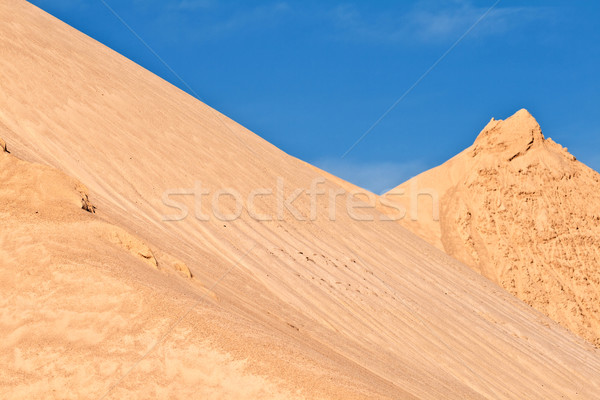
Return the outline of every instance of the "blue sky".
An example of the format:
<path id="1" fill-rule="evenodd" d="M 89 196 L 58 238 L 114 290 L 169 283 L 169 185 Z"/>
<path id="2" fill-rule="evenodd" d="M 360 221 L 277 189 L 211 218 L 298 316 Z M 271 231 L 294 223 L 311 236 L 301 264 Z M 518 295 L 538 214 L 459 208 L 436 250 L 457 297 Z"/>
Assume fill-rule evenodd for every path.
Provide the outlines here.
<path id="1" fill-rule="evenodd" d="M 505 118 L 524 106 L 538 119 L 546 136 L 555 139 L 588 165 L 600 171 L 600 130 L 598 122 L 600 107 L 600 1 L 503 1 L 464 38 L 344 159 L 342 155 L 437 59 L 486 12 L 496 0 L 386 1 L 323 1 L 105 0 L 204 101 L 290 154 L 314 164 L 356 184 L 379 193 L 393 187 L 420 172 L 440 164 L 471 144 L 490 117 Z M 185 86 L 109 12 L 100 0 L 32 0 L 34 4 L 103 43 L 185 90 Z"/>

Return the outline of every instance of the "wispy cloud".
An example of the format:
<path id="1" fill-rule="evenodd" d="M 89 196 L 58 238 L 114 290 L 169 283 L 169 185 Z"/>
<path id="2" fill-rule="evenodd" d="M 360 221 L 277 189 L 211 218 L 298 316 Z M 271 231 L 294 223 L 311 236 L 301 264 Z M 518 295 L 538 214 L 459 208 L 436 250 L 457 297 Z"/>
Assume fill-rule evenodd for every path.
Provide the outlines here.
<path id="1" fill-rule="evenodd" d="M 213 34 L 231 32 L 250 27 L 261 27 L 267 24 L 271 24 L 277 21 L 285 14 L 289 12 L 291 8 L 287 2 L 277 2 L 276 3 L 264 4 L 256 7 L 233 13 L 226 19 L 218 23 L 212 25 L 210 29 Z"/>
<path id="2" fill-rule="evenodd" d="M 419 2 L 407 11 L 392 11 L 388 10 L 384 13 L 371 13 L 363 12 L 356 5 L 350 4 L 338 6 L 330 12 L 331 19 L 343 38 L 357 40 L 387 42 L 445 42 L 453 40 L 466 31 L 490 6 L 483 7 L 475 6 L 469 1 L 437 2 L 434 7 L 428 2 Z M 545 7 L 524 7 L 499 6 L 492 11 L 484 23 L 480 24 L 473 33 L 477 36 L 498 35 L 526 25 L 532 21 L 545 18 L 550 18 L 554 15 L 552 9 Z"/>
<path id="3" fill-rule="evenodd" d="M 333 158 L 323 158 L 311 161 L 312 164 L 332 174 L 350 182 L 358 186 L 369 190 L 377 194 L 381 194 L 390 190 L 426 169 L 425 165 L 418 161 L 412 161 L 404 163 L 400 162 L 354 162 L 337 157 Z"/>
<path id="4" fill-rule="evenodd" d="M 171 9 L 175 10 L 184 11 L 195 11 L 201 9 L 206 9 L 214 6 L 214 2 L 211 0 L 182 0 L 177 2 L 169 3 Z"/>
<path id="5" fill-rule="evenodd" d="M 156 25 L 164 27 L 161 32 L 169 32 L 162 35 L 165 40 L 177 40 L 184 35 L 187 42 L 199 42 L 220 39 L 226 35 L 241 35 L 248 31 L 263 29 L 281 24 L 285 16 L 291 12 L 291 7 L 286 1 L 279 1 L 254 5 L 245 5 L 241 6 L 232 4 L 218 2 L 211 0 L 182 0 L 177 2 L 163 3 L 160 12 L 156 12 Z"/>

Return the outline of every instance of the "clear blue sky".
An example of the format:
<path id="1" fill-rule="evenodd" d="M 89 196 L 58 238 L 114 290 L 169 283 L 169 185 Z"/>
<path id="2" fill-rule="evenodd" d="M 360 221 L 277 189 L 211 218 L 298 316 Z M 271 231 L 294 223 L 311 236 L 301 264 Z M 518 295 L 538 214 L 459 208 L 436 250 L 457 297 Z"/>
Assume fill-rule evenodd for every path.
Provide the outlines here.
<path id="1" fill-rule="evenodd" d="M 600 167 L 600 1 L 503 1 L 462 40 L 434 70 L 344 159 L 340 156 L 493 4 L 495 0 L 411 1 L 315 1 L 105 0 L 198 94 L 201 100 L 237 121 L 290 154 L 321 167 L 356 184 L 380 193 L 429 168 L 434 167 L 470 145 L 490 117 L 503 118 L 524 107 L 530 110 L 542 126 L 545 135 L 568 147 L 575 156 L 598 171 Z M 38 6 L 178 86 L 186 89 L 98 0 L 32 0 Z"/>

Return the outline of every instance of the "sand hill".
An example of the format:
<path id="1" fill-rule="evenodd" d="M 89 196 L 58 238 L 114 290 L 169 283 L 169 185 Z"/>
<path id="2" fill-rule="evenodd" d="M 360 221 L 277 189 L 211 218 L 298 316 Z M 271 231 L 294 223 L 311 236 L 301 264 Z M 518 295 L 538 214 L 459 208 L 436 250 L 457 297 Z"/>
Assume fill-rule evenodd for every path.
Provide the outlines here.
<path id="1" fill-rule="evenodd" d="M 3 292 L 0 319 L 0 386 L 3 398 L 142 398 L 477 399 L 594 398 L 600 391 L 600 351 L 478 274 L 370 208 L 359 209 L 355 215 L 330 210 L 345 210 L 349 195 L 318 196 L 316 208 L 307 192 L 313 185 L 327 193 L 356 188 L 286 154 L 238 124 L 128 60 L 22 0 L 0 2 L 0 77 L 0 135 L 11 153 L 0 152 L 0 288 Z M 247 198 L 258 189 L 275 193 L 256 197 L 240 211 L 239 218 L 216 218 L 238 213 L 233 197 Z M 210 198 L 229 187 L 217 210 L 210 214 Z M 289 200 L 299 188 L 304 190 L 291 205 L 280 206 L 277 192 Z M 189 193 L 210 192 L 201 204 Z M 187 207 L 187 218 L 175 219 Z"/>
<path id="2" fill-rule="evenodd" d="M 409 206 L 410 192 L 416 190 L 427 193 L 434 188 L 440 203 L 438 222 L 432 217 L 431 196 L 419 196 L 421 202 L 417 221 L 407 218 L 401 222 L 422 237 L 473 268 L 556 321 L 595 344 L 600 344 L 600 175 L 575 159 L 567 150 L 549 138 L 545 139 L 537 122 L 526 110 L 521 110 L 504 121 L 492 119 L 479 135 L 473 145 L 447 162 L 408 181 L 388 194 Z M 393 196 L 404 191 L 405 196 Z"/>

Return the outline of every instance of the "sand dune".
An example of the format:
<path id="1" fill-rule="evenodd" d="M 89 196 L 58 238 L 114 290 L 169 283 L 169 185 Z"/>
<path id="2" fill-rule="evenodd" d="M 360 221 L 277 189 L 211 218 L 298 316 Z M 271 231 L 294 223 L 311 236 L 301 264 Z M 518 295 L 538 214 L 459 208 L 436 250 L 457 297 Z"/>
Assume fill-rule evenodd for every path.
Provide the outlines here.
<path id="1" fill-rule="evenodd" d="M 440 218 L 435 222 L 432 216 L 431 199 L 424 196 L 418 221 L 404 220 L 403 224 L 422 237 L 473 268 L 556 321 L 595 344 L 600 345 L 600 181 L 600 175 L 575 159 L 567 150 L 550 139 L 545 139 L 537 122 L 525 109 L 503 121 L 492 120 L 482 131 L 472 146 L 446 163 L 422 174 L 392 191 L 388 195 L 404 191 L 405 204 L 409 191 L 432 187 L 439 194 Z"/>
<path id="2" fill-rule="evenodd" d="M 3 220 L 0 235 L 0 274 L 3 292 L 0 319 L 0 330 L 3 339 L 1 356 L 0 391 L 2 398 L 67 398 L 98 397 L 107 387 L 107 379 L 117 377 L 125 367 L 133 363 L 169 323 L 174 311 L 182 312 L 192 299 L 183 297 L 181 291 L 168 291 L 159 282 L 168 279 L 174 284 L 182 284 L 176 273 L 170 270 L 161 256 L 160 272 L 155 264 L 149 263 L 144 253 L 149 250 L 141 240 L 119 228 L 104 222 L 82 209 L 82 186 L 73 179 L 51 168 L 20 161 L 6 153 L 0 156 L 0 214 Z M 136 395 L 141 399 L 175 392 L 182 397 L 199 396 L 206 398 L 223 396 L 231 398 L 259 398 L 264 395 L 283 398 L 293 397 L 290 392 L 280 391 L 262 378 L 243 371 L 244 362 L 232 360 L 227 354 L 217 351 L 209 343 L 184 335 L 191 327 L 183 324 L 173 335 L 173 340 L 155 356 L 170 358 L 167 364 L 153 358 L 140 368 L 145 376 L 153 378 L 136 387 Z M 122 238 L 122 242 L 114 243 L 112 236 Z M 194 282 L 195 286 L 202 292 L 201 284 Z M 227 383 L 240 382 L 243 386 Z"/>
<path id="3" fill-rule="evenodd" d="M 600 391 L 600 354 L 598 350 L 478 274 L 370 208 L 358 209 L 354 218 L 346 211 L 347 195 L 316 197 L 317 208 L 306 193 L 313 185 L 327 193 L 358 189 L 286 154 L 234 122 L 114 52 L 23 1 L 0 2 L 0 51 L 10 56 L 0 58 L 0 135 L 13 153 L 0 155 L 0 200 L 3 225 L 0 233 L 1 309 L 0 384 L 5 397 L 188 398 L 321 398 L 334 399 L 594 398 Z M 237 212 L 230 195 L 224 196 L 215 215 L 208 207 L 212 195 L 225 187 L 245 200 L 258 189 L 273 189 L 273 196 L 259 196 L 231 221 L 216 217 Z M 166 197 L 188 208 L 188 216 L 178 221 L 164 221 L 181 209 L 165 205 L 165 193 L 190 193 L 195 186 L 210 192 L 201 206 L 191 194 Z M 277 191 L 287 198 L 298 189 L 304 190 L 289 209 L 278 206 Z M 84 197 L 94 208 L 92 213 L 82 209 Z M 339 212 L 331 219 L 332 203 Z"/>

